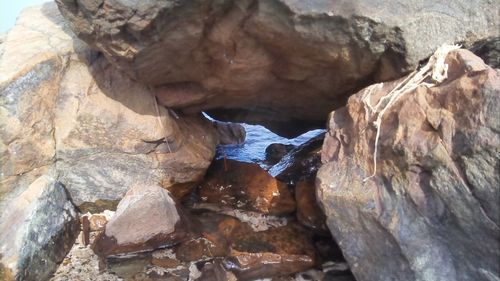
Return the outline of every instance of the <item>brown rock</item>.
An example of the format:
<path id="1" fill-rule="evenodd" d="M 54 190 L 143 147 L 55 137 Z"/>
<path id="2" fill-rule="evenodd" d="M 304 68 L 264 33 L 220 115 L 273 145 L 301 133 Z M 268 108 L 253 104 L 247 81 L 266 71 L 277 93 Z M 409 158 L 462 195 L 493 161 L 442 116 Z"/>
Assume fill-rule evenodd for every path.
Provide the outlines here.
<path id="1" fill-rule="evenodd" d="M 89 226 L 91 231 L 100 231 L 104 229 L 106 224 L 107 224 L 108 219 L 105 215 L 101 214 L 94 214 L 89 216 L 89 221 L 90 225 Z"/>
<path id="2" fill-rule="evenodd" d="M 276 164 L 268 172 L 277 179 L 283 182 L 294 184 L 300 180 L 309 180 L 314 179 L 321 164 L 321 149 L 325 133 L 320 133 L 313 137 L 306 142 L 293 149 L 288 153 Z"/>
<path id="3" fill-rule="evenodd" d="M 206 180 L 199 186 L 198 193 L 203 202 L 218 204 L 222 206 L 230 206 L 236 208 L 257 211 L 262 213 L 278 215 L 292 213 L 295 209 L 295 202 L 285 184 L 278 181 L 256 164 L 245 163 L 232 160 L 216 160 L 212 165 L 210 169 L 207 173 Z"/>
<path id="4" fill-rule="evenodd" d="M 382 121 L 375 176 L 370 177 L 374 171 L 374 145 L 376 133 L 366 100 L 373 106 L 403 80 L 370 86 L 350 98 L 347 106 L 331 113 L 322 155 L 324 163 L 317 176 L 318 198 L 327 214 L 327 224 L 343 251 L 357 280 L 486 280 L 500 274 L 500 239 L 500 118 L 498 106 L 500 102 L 500 71 L 489 67 L 468 50 L 455 50 L 447 55 L 445 62 L 448 66 L 448 78 L 441 83 L 427 79 L 423 81 L 436 83 L 435 87 L 420 86 L 410 90 L 385 111 Z"/>
<path id="5" fill-rule="evenodd" d="M 89 219 L 87 215 L 85 215 L 80 218 L 81 223 L 82 235 L 82 244 L 85 246 L 89 245 L 90 241 L 90 224 Z"/>
<path id="6" fill-rule="evenodd" d="M 158 266 L 166 268 L 174 268 L 182 264 L 181 263 L 179 260 L 170 258 L 152 258 L 152 264 Z"/>
<path id="7" fill-rule="evenodd" d="M 287 275 L 306 270 L 314 266 L 314 260 L 309 256 L 303 255 L 278 254 L 265 252 L 263 253 L 239 253 L 235 252 L 231 257 L 227 258 L 224 262 L 226 269 L 232 271 L 237 276 L 238 280 L 254 280 L 260 278 L 264 278 L 283 275 Z"/>
<path id="8" fill-rule="evenodd" d="M 400 76 L 431 54 L 433 50 L 444 42 L 472 41 L 497 34 L 497 11 L 490 0 L 457 0 L 440 3 L 430 0 L 408 3 L 402 0 L 369 0 L 343 1 L 319 0 L 312 2 L 285 0 L 208 2 L 203 0 L 181 1 L 124 1 L 58 0 L 58 5 L 77 35 L 105 55 L 113 64 L 136 80 L 145 84 L 157 86 L 156 93 L 164 105 L 187 112 L 220 111 L 230 121 L 264 122 L 275 130 L 285 134 L 301 133 L 294 129 L 305 123 L 311 126 L 322 126 L 328 112 L 344 103 L 344 97 L 374 81 L 385 81 Z M 312 127 L 302 126 L 304 131 Z"/>
<path id="9" fill-rule="evenodd" d="M 222 257 L 228 255 L 230 250 L 229 246 L 235 237 L 252 231 L 249 225 L 246 224 L 231 216 L 217 214 L 212 212 L 196 213 L 194 215 L 200 227 L 200 233 L 201 237 L 183 242 L 175 248 L 176 257 L 183 261 L 195 261 L 200 260 L 205 257 Z"/>
<path id="10" fill-rule="evenodd" d="M 129 189 L 124 197 L 120 202 L 115 214 L 106 225 L 105 231 L 98 236 L 93 244 L 93 248 L 96 253 L 101 256 L 107 256 L 122 253 L 127 253 L 150 250 L 153 250 L 161 246 L 168 246 L 179 242 L 188 237 L 187 230 L 189 227 L 185 218 L 178 208 L 177 204 L 170 196 L 169 192 L 156 185 L 136 185 Z"/>
<path id="11" fill-rule="evenodd" d="M 224 145 L 232 145 L 241 144 L 245 141 L 246 133 L 245 128 L 241 124 L 235 123 L 227 122 L 213 121 L 213 125 L 218 135 L 219 144 Z"/>
<path id="12" fill-rule="evenodd" d="M 249 232 L 238 235 L 233 241 L 231 248 L 238 252 L 244 252 L 255 253 L 270 252 L 280 254 L 307 255 L 314 259 L 315 255 L 315 251 L 312 241 L 312 236 L 308 230 L 296 223 L 289 223 L 288 225 L 269 229 L 269 230 L 257 232 Z"/>
<path id="13" fill-rule="evenodd" d="M 264 278 L 282 275 L 287 275 L 306 270 L 314 266 L 316 257 L 311 235 L 300 225 L 292 223 L 286 226 L 275 228 L 259 232 L 250 232 L 237 236 L 231 245 L 231 256 L 225 259 L 224 263 L 227 269 L 235 273 L 239 280 L 250 280 L 258 278 Z"/>
<path id="14" fill-rule="evenodd" d="M 99 212 L 105 209 L 113 209 L 131 185 L 150 181 L 159 182 L 165 187 L 177 184 L 198 182 L 202 178 L 214 155 L 217 137 L 210 121 L 199 115 L 191 116 L 178 115 L 158 104 L 151 89 L 128 78 L 111 66 L 107 60 L 93 51 L 73 34 L 54 3 L 47 3 L 42 6 L 26 9 L 18 18 L 17 25 L 10 30 L 2 44 L 3 53 L 0 62 L 0 101 L 2 108 L 0 116 L 0 198 L 27 187 L 34 180 L 21 180 L 25 175 L 38 173 L 42 170 L 55 170 L 55 177 L 67 188 L 73 201 L 81 211 Z"/>
<path id="15" fill-rule="evenodd" d="M 326 225 L 326 217 L 320 207 L 316 199 L 316 189 L 314 181 L 310 180 L 306 180 L 304 181 L 299 181 L 295 187 L 295 197 L 297 204 L 297 218 L 300 223 L 315 230 L 322 231 L 328 231 Z"/>

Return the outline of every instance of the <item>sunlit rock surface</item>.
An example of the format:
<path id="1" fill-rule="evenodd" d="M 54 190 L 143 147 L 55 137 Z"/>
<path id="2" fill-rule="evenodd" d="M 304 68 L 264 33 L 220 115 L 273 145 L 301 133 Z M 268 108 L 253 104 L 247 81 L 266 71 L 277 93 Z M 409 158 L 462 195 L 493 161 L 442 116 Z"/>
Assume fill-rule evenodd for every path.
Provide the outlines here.
<path id="1" fill-rule="evenodd" d="M 435 87 L 429 88 L 422 85 L 407 93 L 384 113 L 378 147 L 378 163 L 375 177 L 367 178 L 374 172 L 373 159 L 376 131 L 368 114 L 366 101 L 367 93 L 373 91 L 369 101 L 373 105 L 402 80 L 372 86 L 351 97 L 346 107 L 332 112 L 322 153 L 323 165 L 317 176 L 317 195 L 325 210 L 329 228 L 338 242 L 358 281 L 372 280 L 494 280 L 500 273 L 500 238 L 500 117 L 499 113 L 500 95 L 500 71 L 489 67 L 480 59 L 467 50 L 457 50 L 448 54 L 445 61 L 448 65 L 448 79 Z"/>
<path id="2" fill-rule="evenodd" d="M 135 80 L 155 87 L 155 93 L 163 105 L 189 112 L 210 111 L 216 118 L 233 121 L 262 124 L 283 135 L 290 136 L 297 135 L 310 129 L 322 127 L 327 114 L 332 110 L 344 104 L 346 96 L 371 83 L 399 77 L 430 55 L 442 43 L 469 42 L 497 34 L 498 13 L 494 2 L 487 0 L 438 2 L 430 0 L 411 2 L 401 0 L 311 1 L 283 0 L 207 1 L 159 1 L 57 0 L 59 7 L 63 14 L 72 24 L 72 28 L 79 37 L 104 54 L 111 63 Z"/>

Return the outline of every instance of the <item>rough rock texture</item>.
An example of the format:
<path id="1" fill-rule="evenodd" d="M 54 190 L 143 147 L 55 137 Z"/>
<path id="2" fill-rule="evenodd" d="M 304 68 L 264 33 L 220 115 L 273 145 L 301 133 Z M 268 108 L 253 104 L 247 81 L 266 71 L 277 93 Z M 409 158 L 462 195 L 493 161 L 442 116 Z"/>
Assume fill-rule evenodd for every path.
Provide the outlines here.
<path id="1" fill-rule="evenodd" d="M 228 122 L 224 122 L 214 121 L 213 125 L 218 135 L 220 145 L 233 145 L 240 144 L 244 143 L 246 137 L 246 133 L 245 129 L 241 124 Z"/>
<path id="2" fill-rule="evenodd" d="M 458 50 L 448 54 L 445 62 L 449 65 L 448 79 L 436 87 L 428 88 L 421 86 L 405 95 L 384 114 L 379 143 L 378 165 L 376 176 L 362 181 L 373 173 L 374 142 L 376 131 L 366 113 L 362 97 L 372 90 L 371 105 L 387 93 L 401 81 L 374 85 L 351 97 L 347 106 L 331 113 L 322 155 L 323 165 L 317 176 L 317 191 L 327 216 L 327 224 L 343 251 L 357 280 L 497 280 L 500 273 L 500 209 L 500 116 L 498 106 L 500 102 L 500 71 L 489 67 L 467 50 Z"/>
<path id="3" fill-rule="evenodd" d="M 219 214 L 211 212 L 194 212 L 192 217 L 195 222 L 194 224 L 199 227 L 200 237 L 187 241 L 183 242 L 179 245 L 175 247 L 176 258 L 182 261 L 195 261 L 202 260 L 208 257 L 223 257 L 228 255 L 230 250 L 230 244 L 236 236 L 244 235 L 252 232 L 252 228 L 247 224 L 242 222 L 236 218 L 226 215 Z"/>
<path id="4" fill-rule="evenodd" d="M 246 233 L 235 238 L 231 246 L 231 255 L 224 260 L 224 264 L 227 270 L 233 271 L 239 280 L 254 280 L 258 278 L 266 278 L 281 275 L 285 276 L 294 273 L 307 270 L 313 267 L 316 261 L 316 255 L 310 234 L 304 228 L 297 224 L 291 223 L 286 226 L 274 228 L 260 232 L 253 232 Z"/>
<path id="5" fill-rule="evenodd" d="M 317 171 L 321 165 L 321 149 L 324 139 L 325 133 L 320 133 L 299 146 L 293 149 L 288 153 L 276 164 L 268 171 L 272 176 L 281 181 L 293 184 L 301 180 L 315 179 Z"/>
<path id="6" fill-rule="evenodd" d="M 20 179 L 37 170 L 51 170 L 56 178 L 67 187 L 73 200 L 81 209 L 95 211 L 113 207 L 126 192 L 126 188 L 136 183 L 147 182 L 161 182 L 163 187 L 195 182 L 202 178 L 214 155 L 215 146 L 218 141 L 217 135 L 210 122 L 201 116 L 186 116 L 178 115 L 156 103 L 155 97 L 147 87 L 137 84 L 109 65 L 105 58 L 90 51 L 87 45 L 74 36 L 54 3 L 47 3 L 40 7 L 26 9 L 19 17 L 16 25 L 8 34 L 2 46 L 4 52 L 0 61 L 0 197 L 24 187 L 32 181 Z"/>
<path id="7" fill-rule="evenodd" d="M 315 230 L 323 232 L 327 231 L 326 222 L 326 218 L 324 213 L 319 206 L 316 198 L 315 185 L 314 180 L 304 180 L 298 182 L 295 187 L 295 198 L 297 206 L 297 214 L 296 212 L 297 219 L 300 223 Z"/>
<path id="8" fill-rule="evenodd" d="M 474 43 L 470 49 L 473 53 L 482 58 L 484 62 L 493 68 L 500 68 L 500 37 L 496 36 L 498 37 L 488 38 Z"/>
<path id="9" fill-rule="evenodd" d="M 276 180 L 257 164 L 246 163 L 233 160 L 216 160 L 208 170 L 205 181 L 198 188 L 197 192 L 203 203 L 212 203 L 221 206 L 230 206 L 234 208 L 260 212 L 266 214 L 281 215 L 290 213 L 294 211 L 296 206 L 295 202 L 290 192 L 285 184 Z"/>
<path id="10" fill-rule="evenodd" d="M 129 189 L 118 205 L 117 210 L 106 225 L 104 232 L 97 237 L 94 243 L 93 248 L 96 253 L 101 256 L 105 256 L 115 254 L 136 252 L 148 250 L 153 250 L 162 246 L 168 246 L 180 241 L 188 236 L 186 230 L 189 228 L 187 223 L 176 203 L 171 197 L 168 191 L 157 185 L 136 185 Z"/>
<path id="11" fill-rule="evenodd" d="M 75 208 L 69 200 L 66 190 L 59 182 L 48 176 L 42 176 L 37 179 L 19 196 L 10 202 L 5 211 L 0 216 L 0 265 L 3 269 L 0 276 L 0 280 L 47 280 L 57 268 L 57 264 L 61 262 L 71 248 L 79 231 L 79 223 Z"/>
<path id="12" fill-rule="evenodd" d="M 321 127 L 329 111 L 343 103 L 346 95 L 371 82 L 396 78 L 431 54 L 434 49 L 444 43 L 473 41 L 497 33 L 498 14 L 493 0 L 435 2 L 431 0 L 411 2 L 401 0 L 313 1 L 282 0 L 210 1 L 165 1 L 57 0 L 60 9 L 79 37 L 101 52 L 116 66 L 137 80 L 156 87 L 156 94 L 164 105 L 190 112 L 214 109 L 214 117 L 265 124 L 277 132 L 288 135 L 299 134 L 312 126 Z M 293 120 L 295 128 L 288 126 Z"/>

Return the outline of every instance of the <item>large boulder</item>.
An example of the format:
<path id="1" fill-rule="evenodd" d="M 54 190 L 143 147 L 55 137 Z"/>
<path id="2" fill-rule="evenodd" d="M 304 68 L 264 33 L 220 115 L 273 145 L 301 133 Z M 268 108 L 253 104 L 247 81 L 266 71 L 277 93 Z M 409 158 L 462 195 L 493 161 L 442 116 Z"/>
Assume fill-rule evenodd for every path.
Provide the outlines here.
<path id="1" fill-rule="evenodd" d="M 47 280 L 56 269 L 58 264 L 62 261 L 71 248 L 77 236 L 79 229 L 79 222 L 75 208 L 69 200 L 66 189 L 51 177 L 44 175 L 35 180 L 21 195 L 9 202 L 8 206 L 0 218 L 0 279 L 5 281 L 12 280 Z"/>
<path id="2" fill-rule="evenodd" d="M 125 193 L 128 187 L 138 183 L 155 182 L 166 188 L 179 184 L 193 184 L 202 178 L 213 157 L 218 137 L 210 121 L 201 116 L 185 116 L 174 112 L 158 104 L 150 89 L 133 81 L 111 66 L 104 57 L 91 51 L 85 43 L 76 38 L 54 3 L 47 3 L 40 7 L 26 9 L 19 17 L 16 26 L 10 31 L 2 44 L 3 52 L 0 62 L 0 197 L 5 197 L 26 187 L 35 176 L 21 182 L 20 179 L 41 170 L 52 170 L 56 178 L 64 184 L 70 192 L 73 202 L 83 210 L 97 211 L 107 208 L 113 208 Z"/>
<path id="3" fill-rule="evenodd" d="M 466 42 L 497 34 L 498 13 L 494 2 L 489 0 L 436 2 L 431 0 L 409 2 L 404 0 L 308 1 L 285 0 L 205 1 L 201 0 L 189 1 L 57 0 L 61 13 L 72 22 L 72 27 L 78 36 L 105 55 L 113 64 L 136 80 L 156 87 L 155 92 L 162 104 L 189 112 L 208 110 L 220 118 L 264 124 L 278 133 L 289 135 L 298 134 L 312 127 L 322 126 L 329 111 L 343 104 L 346 96 L 374 81 L 393 79 L 400 76 L 431 54 L 434 49 L 443 43 Z M 288 126 L 292 120 L 295 126 Z"/>
<path id="4" fill-rule="evenodd" d="M 343 251 L 357 280 L 497 280 L 500 273 L 500 175 L 500 116 L 498 106 L 500 102 L 500 71 L 490 67 L 466 49 L 449 52 L 445 61 L 448 66 L 448 78 L 434 87 L 421 85 L 406 93 L 383 113 L 378 145 L 377 164 L 374 169 L 374 150 L 377 131 L 373 125 L 373 115 L 369 114 L 381 98 L 387 96 L 402 80 L 370 86 L 350 98 L 346 107 L 331 113 L 322 154 L 323 165 L 317 175 L 317 195 L 327 215 L 327 224 Z"/>

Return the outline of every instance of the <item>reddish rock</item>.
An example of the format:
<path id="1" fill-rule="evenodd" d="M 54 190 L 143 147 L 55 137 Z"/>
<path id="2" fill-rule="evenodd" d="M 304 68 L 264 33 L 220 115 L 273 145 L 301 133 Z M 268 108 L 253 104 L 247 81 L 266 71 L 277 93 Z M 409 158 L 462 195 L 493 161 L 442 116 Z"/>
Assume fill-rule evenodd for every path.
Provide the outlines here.
<path id="1" fill-rule="evenodd" d="M 180 260 L 185 261 L 196 261 L 201 259 L 204 257 L 222 257 L 228 255 L 230 251 L 229 247 L 234 238 L 238 236 L 252 231 L 249 225 L 240 221 L 237 219 L 226 215 L 222 215 L 210 212 L 197 214 L 196 218 L 199 222 L 198 224 L 200 227 L 200 237 L 183 242 L 175 248 L 176 257 Z"/>
<path id="2" fill-rule="evenodd" d="M 85 246 L 89 245 L 90 241 L 90 226 L 89 217 L 86 215 L 80 218 L 82 233 L 82 244 Z"/>
<path id="3" fill-rule="evenodd" d="M 263 253 L 241 253 L 235 252 L 231 257 L 227 258 L 224 262 L 226 269 L 232 271 L 237 276 L 238 280 L 254 280 L 260 278 L 264 278 L 283 275 L 287 275 L 306 270 L 314 266 L 314 260 L 309 256 L 303 255 L 278 254 L 265 252 Z"/>
<path id="4" fill-rule="evenodd" d="M 226 268 L 236 274 L 239 280 L 250 280 L 258 278 L 264 278 L 282 275 L 287 275 L 306 270 L 314 266 L 316 259 L 316 255 L 311 236 L 306 229 L 299 225 L 293 223 L 283 227 L 273 228 L 266 231 L 258 232 L 251 232 L 238 236 L 233 242 L 231 246 L 232 251 L 230 257 L 226 258 L 224 262 Z"/>
<path id="5" fill-rule="evenodd" d="M 154 265 L 166 268 L 174 268 L 180 265 L 181 265 L 181 262 L 179 260 L 166 257 L 167 258 L 154 258 L 153 256 L 151 263 Z"/>
<path id="6" fill-rule="evenodd" d="M 326 225 L 326 217 L 320 207 L 317 201 L 315 192 L 316 188 L 313 180 L 305 180 L 303 181 L 299 181 L 295 187 L 295 197 L 297 204 L 297 218 L 300 223 L 315 230 L 324 231 L 328 231 Z"/>
<path id="7" fill-rule="evenodd" d="M 171 197 L 168 191 L 156 185 L 138 185 L 131 188 L 120 202 L 115 214 L 106 225 L 105 230 L 96 239 L 93 246 L 94 251 L 99 255 L 104 256 L 116 254 L 152 250 L 162 246 L 166 246 L 174 244 L 187 238 L 188 234 L 186 230 L 189 226 L 184 216 L 178 208 L 177 204 Z"/>
<path id="8" fill-rule="evenodd" d="M 370 107 L 376 104 L 406 78 L 393 82 L 373 85 L 350 98 L 346 107 L 331 113 L 322 155 L 323 165 L 317 176 L 318 199 L 326 213 L 329 228 L 339 244 L 357 280 L 464 280 L 484 280 L 500 274 L 500 194 L 500 114 L 500 71 L 489 67 L 480 59 L 466 49 L 449 52 L 444 61 L 447 65 L 448 77 L 442 83 L 428 78 L 423 82 L 434 83 L 433 87 L 422 85 L 412 88 L 386 110 L 382 119 L 380 137 L 378 141 L 377 168 L 374 167 L 374 147 L 377 131 L 373 124 L 376 117 Z"/>
<path id="9" fill-rule="evenodd" d="M 238 252 L 246 252 L 253 253 L 270 252 L 280 254 L 308 255 L 313 259 L 315 256 L 315 252 L 312 240 L 312 235 L 307 229 L 296 223 L 289 223 L 288 225 L 269 229 L 265 231 L 245 233 L 236 237 L 231 245 L 232 249 Z"/>
<path id="10" fill-rule="evenodd" d="M 230 206 L 234 208 L 256 211 L 261 213 L 278 215 L 292 213 L 295 209 L 295 202 L 291 194 L 284 183 L 278 181 L 256 164 L 245 163 L 232 160 L 217 160 L 212 165 L 208 171 L 206 181 L 199 187 L 198 194 L 203 202 L 217 204 L 223 206 Z"/>
<path id="11" fill-rule="evenodd" d="M 498 3 L 490 0 L 457 1 L 443 1 L 425 0 L 408 2 L 401 0 L 364 0 L 342 1 L 322 0 L 308 1 L 288 0 L 244 1 L 229 0 L 216 2 L 202 0 L 180 1 L 132 1 L 56 0 L 62 13 L 71 23 L 76 34 L 111 61 L 114 65 L 140 83 L 156 86 L 156 94 L 165 106 L 189 113 L 213 110 L 219 116 L 227 115 L 227 120 L 265 123 L 276 130 L 280 127 L 289 134 L 298 127 L 307 131 L 306 121 L 321 127 L 328 112 L 344 103 L 346 96 L 374 81 L 386 81 L 404 74 L 444 42 L 470 42 L 498 34 Z"/>

